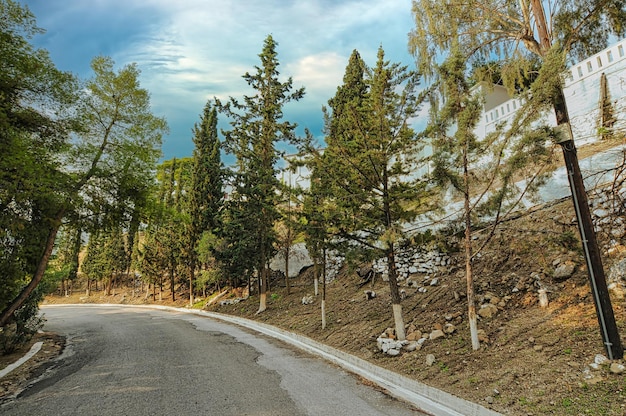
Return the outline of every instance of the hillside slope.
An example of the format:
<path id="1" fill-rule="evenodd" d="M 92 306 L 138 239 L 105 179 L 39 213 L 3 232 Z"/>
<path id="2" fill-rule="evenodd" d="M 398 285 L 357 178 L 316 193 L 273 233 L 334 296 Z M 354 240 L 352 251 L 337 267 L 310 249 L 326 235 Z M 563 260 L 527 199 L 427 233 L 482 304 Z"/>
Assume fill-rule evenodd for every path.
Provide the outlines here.
<path id="1" fill-rule="evenodd" d="M 313 303 L 304 305 L 301 298 L 314 294 L 310 269 L 292 282 L 291 294 L 287 294 L 283 282 L 275 282 L 271 290 L 268 310 L 256 316 L 258 297 L 253 297 L 231 305 L 216 302 L 210 309 L 217 312 L 237 315 L 265 322 L 309 337 L 435 387 L 509 415 L 549 414 L 566 415 L 592 414 L 597 415 L 622 415 L 626 413 L 626 376 L 609 371 L 608 362 L 593 369 L 597 353 L 605 356 L 582 255 L 580 251 L 570 201 L 566 200 L 523 216 L 504 225 L 475 265 L 476 287 L 480 305 L 492 304 L 493 316 L 480 318 L 478 328 L 484 332 L 480 350 L 472 352 L 467 321 L 463 261 L 461 253 L 453 254 L 451 265 L 428 278 L 430 283 L 436 276 L 437 284 L 417 287 L 404 285 L 406 296 L 402 303 L 408 331 L 420 331 L 426 338 L 435 329 L 455 330 L 442 338 L 426 341 L 421 349 L 391 357 L 378 350 L 376 339 L 389 327 L 393 327 L 390 298 L 387 283 L 378 279 L 359 288 L 360 277 L 346 270 L 334 281 L 327 285 L 327 329 L 321 330 L 320 296 L 313 297 Z M 622 285 L 618 284 L 612 292 L 612 301 L 621 336 L 626 333 L 625 306 Z M 546 288 L 549 301 L 548 307 L 539 307 L 538 287 Z M 607 276 L 612 264 L 620 260 L 619 256 L 604 259 Z M 377 297 L 367 300 L 363 290 L 375 290 Z M 621 246 L 613 244 L 611 253 L 621 253 Z M 436 358 L 432 366 L 426 362 L 430 353 Z M 415 275 L 412 280 L 428 277 Z"/>

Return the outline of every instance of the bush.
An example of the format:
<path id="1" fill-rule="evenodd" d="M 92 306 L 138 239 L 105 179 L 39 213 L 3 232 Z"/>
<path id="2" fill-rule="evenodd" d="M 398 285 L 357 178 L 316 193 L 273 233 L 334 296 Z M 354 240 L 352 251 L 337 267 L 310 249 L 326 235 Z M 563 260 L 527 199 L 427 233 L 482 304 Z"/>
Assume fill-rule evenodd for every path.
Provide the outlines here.
<path id="1" fill-rule="evenodd" d="M 12 353 L 29 342 L 32 338 L 43 326 L 45 319 L 39 315 L 39 303 L 43 297 L 43 291 L 36 289 L 30 296 L 22 307 L 15 311 L 13 321 L 0 329 L 0 352 L 4 355 Z"/>

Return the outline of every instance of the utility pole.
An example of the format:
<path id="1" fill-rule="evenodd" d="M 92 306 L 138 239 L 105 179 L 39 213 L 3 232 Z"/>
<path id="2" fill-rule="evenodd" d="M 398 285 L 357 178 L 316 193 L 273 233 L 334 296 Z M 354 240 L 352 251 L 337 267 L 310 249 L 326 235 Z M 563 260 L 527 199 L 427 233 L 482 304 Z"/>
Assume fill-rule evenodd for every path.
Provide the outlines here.
<path id="1" fill-rule="evenodd" d="M 587 196 L 578 160 L 568 113 L 562 88 L 559 88 L 559 93 L 554 106 L 557 124 L 562 130 L 563 135 L 559 144 L 562 149 L 574 206 L 586 262 L 591 290 L 593 296 L 598 320 L 604 345 L 609 359 L 611 360 L 623 358 L 624 351 L 618 331 L 609 294 L 599 249 L 589 207 Z"/>
<path id="2" fill-rule="evenodd" d="M 603 267 L 594 229 L 585 188 L 578 160 L 562 85 L 556 88 L 553 106 L 555 113 L 557 126 L 561 129 L 562 135 L 558 143 L 562 149 L 574 206 L 591 288 L 602 337 L 608 357 L 611 360 L 623 358 L 623 347 L 618 332 L 613 310 L 610 299 Z M 543 2 L 539 0 L 530 0 L 531 9 L 535 18 L 539 41 L 539 54 L 544 58 L 552 46 L 551 37 L 545 15 Z"/>

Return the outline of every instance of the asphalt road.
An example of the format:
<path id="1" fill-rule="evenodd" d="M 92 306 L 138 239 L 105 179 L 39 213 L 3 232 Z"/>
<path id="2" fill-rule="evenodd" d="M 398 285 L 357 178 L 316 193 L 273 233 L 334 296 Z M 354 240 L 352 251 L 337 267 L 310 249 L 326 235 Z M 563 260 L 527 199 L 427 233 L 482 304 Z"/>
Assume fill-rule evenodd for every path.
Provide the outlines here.
<path id="1" fill-rule="evenodd" d="M 79 306 L 75 307 L 45 307 L 44 312 L 47 320 L 46 329 L 68 335 L 68 350 L 47 376 L 28 389 L 17 399 L 0 407 L 1 415 L 221 415 L 423 415 L 410 406 L 387 396 L 333 365 L 287 346 L 277 341 L 213 319 L 188 314 L 120 307 Z"/>

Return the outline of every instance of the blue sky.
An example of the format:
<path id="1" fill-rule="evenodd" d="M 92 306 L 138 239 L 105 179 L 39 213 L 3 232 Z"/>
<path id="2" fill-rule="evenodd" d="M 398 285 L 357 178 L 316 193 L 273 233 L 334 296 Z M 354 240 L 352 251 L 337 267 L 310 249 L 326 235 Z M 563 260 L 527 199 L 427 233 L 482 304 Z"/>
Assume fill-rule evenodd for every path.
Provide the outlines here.
<path id="1" fill-rule="evenodd" d="M 284 79 L 292 75 L 295 88 L 305 86 L 306 98 L 285 108 L 285 118 L 299 125 L 299 135 L 306 126 L 317 137 L 322 138 L 322 107 L 334 94 L 342 78 L 351 51 L 356 48 L 369 66 L 375 65 L 377 48 L 382 44 L 388 60 L 404 63 L 413 69 L 414 61 L 407 51 L 408 32 L 412 29 L 411 0 L 177 0 L 18 0 L 35 14 L 38 25 L 48 31 L 34 39 L 35 46 L 47 49 L 59 69 L 70 71 L 84 78 L 91 76 L 89 64 L 93 56 L 104 55 L 112 57 L 118 67 L 135 61 L 141 71 L 141 85 L 150 91 L 153 113 L 167 118 L 171 133 L 163 139 L 164 159 L 191 156 L 193 149 L 191 129 L 199 117 L 207 100 L 216 97 L 223 99 L 254 94 L 241 76 L 246 72 L 254 73 L 265 37 L 270 33 L 278 43 L 279 70 Z M 227 120 L 222 116 L 219 127 L 227 128 Z"/>

